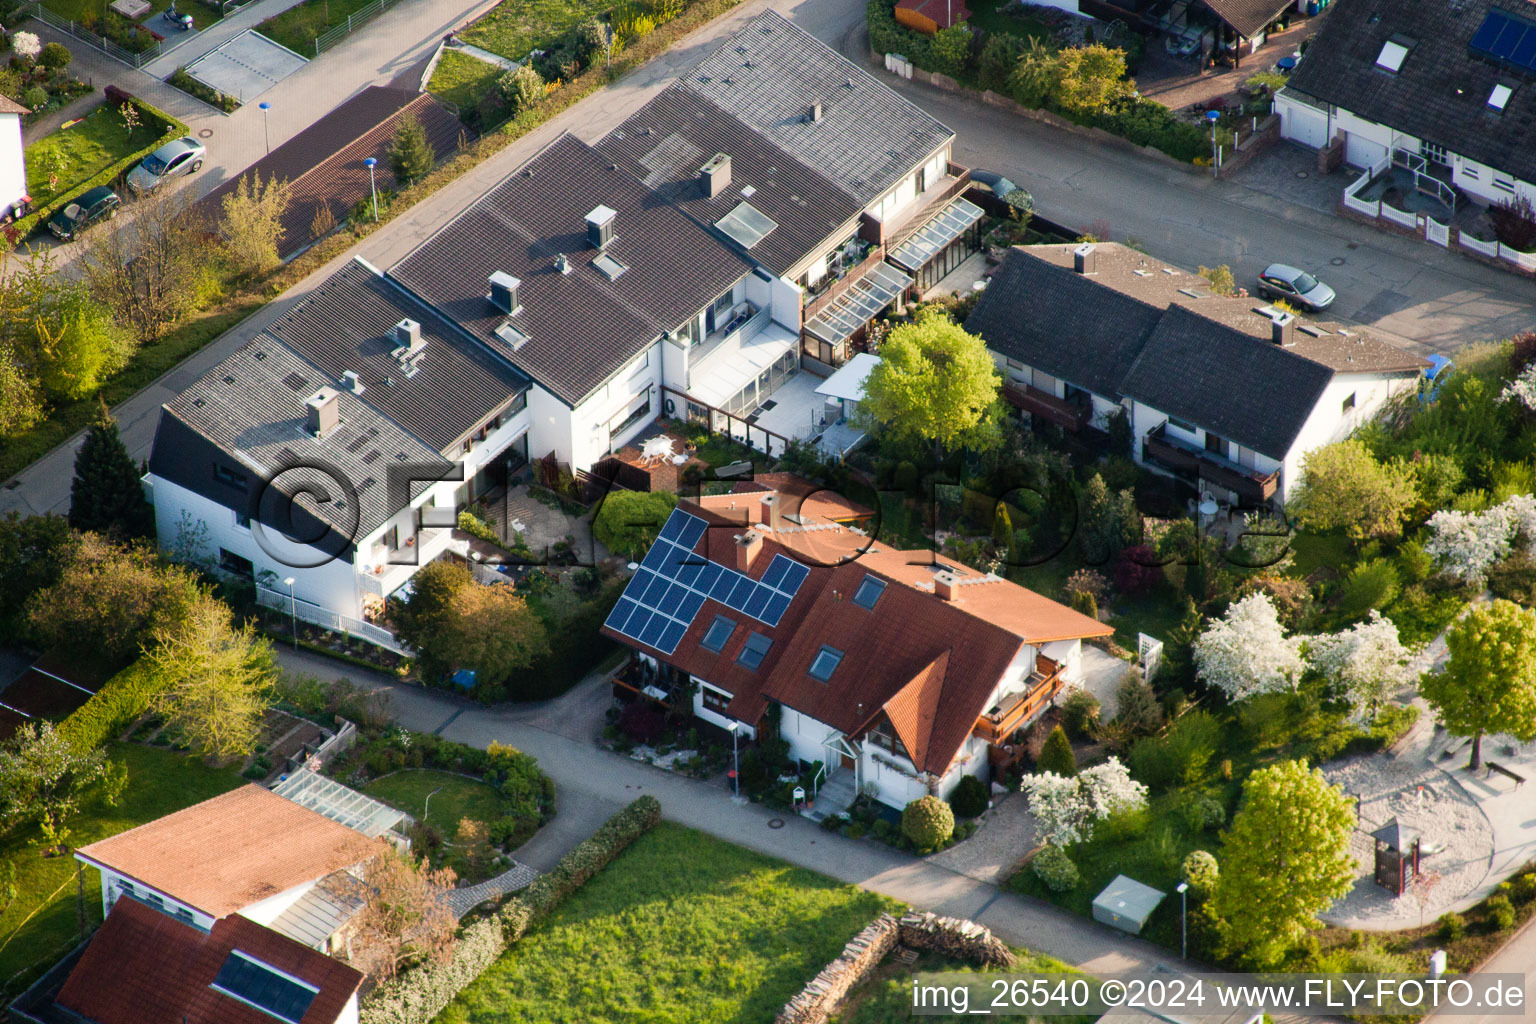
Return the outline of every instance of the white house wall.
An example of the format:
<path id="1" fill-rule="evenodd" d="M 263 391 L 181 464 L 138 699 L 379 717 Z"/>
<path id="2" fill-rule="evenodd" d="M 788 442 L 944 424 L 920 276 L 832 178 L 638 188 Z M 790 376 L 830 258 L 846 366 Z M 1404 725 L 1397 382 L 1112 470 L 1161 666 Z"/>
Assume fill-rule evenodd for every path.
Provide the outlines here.
<path id="1" fill-rule="evenodd" d="M 335 1024 L 359 1024 L 359 1014 L 358 995 L 354 992 L 349 998 L 346 1004 L 338 1015 Z"/>
<path id="2" fill-rule="evenodd" d="M 23 136 L 20 116 L 15 114 L 0 114 L 0 212 L 13 205 L 27 192 Z"/>
<path id="3" fill-rule="evenodd" d="M 312 889 L 318 880 L 316 879 L 291 888 L 261 901 L 238 910 L 240 915 L 263 926 L 268 926 L 282 914 Z"/>
<path id="4" fill-rule="evenodd" d="M 827 749 L 827 742 L 840 735 L 838 731 L 821 722 L 784 705 L 780 725 L 780 735 L 789 745 L 790 756 L 806 763 L 825 762 L 829 776 L 836 773 L 841 763 L 840 758 Z"/>
<path id="5" fill-rule="evenodd" d="M 124 894 L 124 890 L 134 891 L 141 895 L 152 893 L 160 898 L 165 908 L 174 916 L 177 909 L 181 910 L 194 926 L 206 932 L 211 929 L 215 920 L 212 916 L 174 899 L 128 876 L 108 868 L 100 868 L 102 893 L 102 908 L 104 918 L 118 899 Z"/>
<path id="6" fill-rule="evenodd" d="M 724 688 L 713 684 L 697 676 L 690 676 L 696 687 L 693 697 L 693 709 L 695 716 L 728 731 L 734 726 L 738 729 L 741 741 L 756 739 L 756 729 L 752 726 L 717 712 L 704 705 L 703 687 L 707 686 L 722 693 L 731 693 Z"/>
<path id="7" fill-rule="evenodd" d="M 312 546 L 292 543 L 274 529 L 264 529 L 260 543 L 251 530 L 237 524 L 235 511 L 165 479 L 151 474 L 157 531 L 163 551 L 175 548 L 184 510 L 194 522 L 207 526 L 207 542 L 201 556 L 217 563 L 221 547 L 252 562 L 257 577 L 268 571 L 277 579 L 295 578 L 294 597 L 347 616 L 361 618 L 359 591 L 354 564 L 338 557 L 311 568 L 302 568 L 327 556 Z"/>
<path id="8" fill-rule="evenodd" d="M 1307 453 L 1326 445 L 1346 438 L 1360 426 L 1374 418 L 1392 396 L 1417 387 L 1417 378 L 1413 376 L 1390 378 L 1372 374 L 1335 375 L 1313 409 L 1286 458 L 1277 496 L 1283 503 L 1294 496 L 1303 476 L 1301 465 Z M 1342 405 L 1352 393 L 1355 397 L 1353 408 L 1345 410 Z"/>
<path id="9" fill-rule="evenodd" d="M 1062 666 L 1062 677 L 1069 686 L 1080 683 L 1083 677 L 1082 656 L 1082 641 L 1077 639 L 1046 643 L 1042 646 L 1041 653 Z"/>

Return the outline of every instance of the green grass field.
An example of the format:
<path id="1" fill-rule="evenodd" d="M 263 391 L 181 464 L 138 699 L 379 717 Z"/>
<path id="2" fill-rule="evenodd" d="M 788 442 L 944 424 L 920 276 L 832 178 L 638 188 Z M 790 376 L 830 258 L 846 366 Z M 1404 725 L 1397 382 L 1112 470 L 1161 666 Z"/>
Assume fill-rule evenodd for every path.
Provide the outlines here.
<path id="1" fill-rule="evenodd" d="M 840 951 L 845 943 L 890 903 L 884 898 L 677 826 L 664 823 L 638 841 L 483 974 L 438 1017 L 439 1024 L 505 1024 L 569 1020 L 575 1007 L 583 1024 L 761 1024 L 772 1019 L 782 1005 Z"/>
<path id="2" fill-rule="evenodd" d="M 15 995 L 78 942 L 75 875 L 77 862 L 70 856 L 45 857 L 34 842 L 39 837 L 36 827 L 26 824 L 0 836 L 0 861 L 14 864 L 20 893 L 15 903 L 0 916 L 0 993 Z M 200 760 L 166 750 L 134 744 L 113 743 L 107 747 L 110 758 L 127 763 L 129 782 L 115 809 L 98 800 L 89 802 L 72 821 L 71 846 L 80 847 L 243 785 L 244 781 L 234 769 L 209 769 Z M 101 918 L 99 873 L 87 868 L 84 895 L 87 927 L 93 927 Z"/>
<path id="3" fill-rule="evenodd" d="M 431 824 L 451 840 L 462 818 L 489 822 L 501 816 L 506 801 L 495 788 L 486 783 L 451 773 L 427 769 L 402 771 L 374 781 L 363 788 L 363 792 Z M 430 812 L 424 819 L 424 807 Z"/>
<path id="4" fill-rule="evenodd" d="M 453 103 L 461 113 L 474 109 L 481 96 L 495 87 L 498 78 L 504 73 L 501 68 L 456 50 L 445 49 L 429 83 L 428 90 L 440 99 Z"/>
<path id="5" fill-rule="evenodd" d="M 153 141 L 158 129 L 146 124 L 130 133 L 124 126 L 120 114 L 109 105 L 104 104 L 94 110 L 80 123 L 70 128 L 57 131 L 31 145 L 26 152 L 27 186 L 35 207 L 41 207 L 57 197 L 69 194 L 85 181 Z M 50 186 L 49 174 L 57 174 L 57 186 Z"/>
<path id="6" fill-rule="evenodd" d="M 614 6 L 611 0 L 520 0 L 516 3 L 504 2 L 460 35 L 465 42 L 514 60 L 521 60 L 536 48 L 547 45 L 588 17 L 602 14 Z"/>
<path id="7" fill-rule="evenodd" d="M 315 54 L 314 39 L 337 25 L 345 24 L 350 16 L 373 2 L 373 0 L 303 0 L 305 1 L 263 21 L 256 26 L 257 32 L 307 58 L 313 58 Z"/>
<path id="8" fill-rule="evenodd" d="M 978 969 L 960 961 L 949 960 L 933 953 L 925 953 L 913 965 L 905 966 L 888 960 L 860 985 L 849 993 L 840 1013 L 832 1017 L 833 1024 L 907 1024 L 914 1019 L 911 982 L 914 974 L 930 972 L 959 973 L 985 975 L 995 972 L 991 969 Z M 1016 949 L 1017 964 L 1010 972 L 1051 973 L 1079 973 L 1074 969 L 1053 958 Z M 1053 1024 L 1090 1024 L 1096 1018 L 1092 1015 L 1064 1015 L 1051 1018 Z M 921 1019 L 925 1021 L 956 1022 L 974 1017 L 958 1013 L 947 1015 L 925 1014 Z M 968 1008 L 973 1011 L 984 1008 L 972 998 Z"/>

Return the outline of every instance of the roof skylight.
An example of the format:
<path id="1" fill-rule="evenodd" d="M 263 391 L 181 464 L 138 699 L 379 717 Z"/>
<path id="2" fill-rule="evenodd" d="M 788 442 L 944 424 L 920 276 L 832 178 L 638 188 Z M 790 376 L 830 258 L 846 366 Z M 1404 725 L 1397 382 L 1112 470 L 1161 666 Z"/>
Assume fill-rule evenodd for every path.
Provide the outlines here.
<path id="1" fill-rule="evenodd" d="M 1396 40 L 1389 39 L 1384 43 L 1376 62 L 1377 66 L 1394 73 L 1400 70 L 1406 57 L 1410 51 L 1410 46 Z"/>
<path id="2" fill-rule="evenodd" d="M 886 586 L 886 582 L 872 575 L 866 575 L 860 584 L 853 598 L 854 603 L 866 609 L 872 610 Z"/>
<path id="3" fill-rule="evenodd" d="M 749 203 L 741 202 L 714 225 L 744 248 L 750 249 L 777 228 L 777 224 Z"/>
<path id="4" fill-rule="evenodd" d="M 829 646 L 824 645 L 817 654 L 809 669 L 809 674 L 814 678 L 823 682 L 827 682 L 844 657 L 843 652 Z"/>
<path id="5" fill-rule="evenodd" d="M 772 645 L 772 640 L 762 633 L 754 632 L 747 637 L 742 651 L 737 660 L 740 664 L 749 669 L 756 670 L 761 664 Z"/>
<path id="6" fill-rule="evenodd" d="M 1513 90 L 1510 86 L 1502 84 L 1496 84 L 1492 90 L 1486 104 L 1492 109 L 1498 111 L 1503 111 L 1512 95 Z"/>
<path id="7" fill-rule="evenodd" d="M 717 615 L 707 631 L 701 642 L 702 646 L 711 651 L 717 653 L 721 652 L 736 628 L 736 622 L 722 615 Z"/>

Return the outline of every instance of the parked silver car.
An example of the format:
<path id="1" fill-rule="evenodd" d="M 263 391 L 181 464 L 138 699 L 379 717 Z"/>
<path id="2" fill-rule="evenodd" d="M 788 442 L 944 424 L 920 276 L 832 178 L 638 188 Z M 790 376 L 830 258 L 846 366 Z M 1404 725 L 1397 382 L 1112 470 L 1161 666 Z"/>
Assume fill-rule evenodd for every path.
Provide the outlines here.
<path id="1" fill-rule="evenodd" d="M 1289 265 L 1273 264 L 1266 268 L 1260 276 L 1257 291 L 1265 298 L 1281 300 L 1311 312 L 1320 312 L 1332 305 L 1336 297 L 1334 290 L 1311 274 Z"/>
<path id="2" fill-rule="evenodd" d="M 127 183 L 135 192 L 140 194 L 153 190 L 166 180 L 176 176 L 194 173 L 202 167 L 206 154 L 206 148 L 192 137 L 184 137 L 165 144 L 145 158 L 127 177 Z"/>

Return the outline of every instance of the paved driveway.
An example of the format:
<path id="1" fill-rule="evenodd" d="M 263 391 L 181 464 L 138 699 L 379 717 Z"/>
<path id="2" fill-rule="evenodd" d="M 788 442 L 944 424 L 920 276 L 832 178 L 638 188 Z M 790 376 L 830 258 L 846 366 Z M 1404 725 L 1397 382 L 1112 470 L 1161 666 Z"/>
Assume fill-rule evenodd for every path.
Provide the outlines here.
<path id="1" fill-rule="evenodd" d="M 247 30 L 204 55 L 186 68 L 190 75 L 211 88 L 236 97 L 244 104 L 265 92 L 308 63 L 305 59 L 253 30 Z"/>

